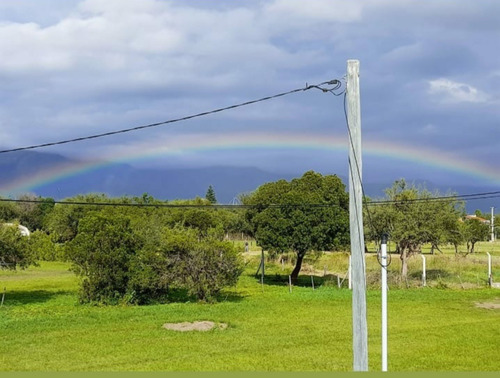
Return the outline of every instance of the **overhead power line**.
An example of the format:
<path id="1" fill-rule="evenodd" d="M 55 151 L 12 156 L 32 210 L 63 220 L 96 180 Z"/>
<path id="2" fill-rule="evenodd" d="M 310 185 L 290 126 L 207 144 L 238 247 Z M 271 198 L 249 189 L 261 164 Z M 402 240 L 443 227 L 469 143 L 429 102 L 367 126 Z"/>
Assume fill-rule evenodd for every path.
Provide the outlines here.
<path id="1" fill-rule="evenodd" d="M 494 191 L 492 192 L 485 192 L 468 194 L 431 197 L 417 198 L 411 199 L 379 200 L 366 202 L 366 205 L 379 205 L 396 204 L 405 203 L 428 202 L 436 202 L 454 200 L 462 200 L 466 201 L 484 199 L 496 198 L 500 198 L 500 191 Z"/>
<path id="2" fill-rule="evenodd" d="M 82 141 L 99 138 L 136 131 L 156 127 L 188 120 L 213 114 L 266 101 L 296 93 L 306 91 L 312 89 L 316 89 L 338 95 L 335 91 L 342 87 L 342 82 L 336 79 L 332 79 L 318 84 L 308 85 L 307 82 L 305 87 L 296 89 L 257 99 L 248 101 L 241 103 L 195 114 L 159 122 L 123 129 L 102 133 L 80 137 L 34 145 L 1 150 L 0 149 L 0 154 L 19 151 L 28 150 Z"/>
<path id="3" fill-rule="evenodd" d="M 65 205 L 116 207 L 138 207 L 161 208 L 192 208 L 215 209 L 232 209 L 243 208 L 247 209 L 256 208 L 320 208 L 336 207 L 340 206 L 336 204 L 320 203 L 279 204 L 186 204 L 164 203 L 144 203 L 122 202 L 95 202 L 73 201 L 64 200 L 62 201 L 47 201 L 47 199 L 20 199 L 0 198 L 0 202 L 25 203 L 33 203 L 46 204 L 51 203 Z M 381 200 L 365 202 L 365 206 L 375 206 L 405 203 L 434 202 L 456 200 L 470 201 L 483 199 L 500 198 L 500 191 L 486 192 L 460 195 L 443 196 L 402 200 Z"/>

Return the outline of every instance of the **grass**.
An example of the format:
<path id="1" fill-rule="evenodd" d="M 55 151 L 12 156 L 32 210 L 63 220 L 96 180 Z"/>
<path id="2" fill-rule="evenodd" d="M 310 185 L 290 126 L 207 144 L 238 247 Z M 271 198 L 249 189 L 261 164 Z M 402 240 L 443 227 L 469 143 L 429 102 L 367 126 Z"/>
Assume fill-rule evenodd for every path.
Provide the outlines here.
<path id="1" fill-rule="evenodd" d="M 335 272 L 345 272 L 346 254 L 334 253 L 307 259 L 301 280 L 289 293 L 286 280 L 292 266 L 267 263 L 264 285 L 255 276 L 259 255 L 247 255 L 247 269 L 235 288 L 226 291 L 217 304 L 183 303 L 143 306 L 90 306 L 77 304 L 78 281 L 65 263 L 43 262 L 40 266 L 17 272 L 0 271 L 0 290 L 6 287 L 5 303 L 0 309 L 0 371 L 318 371 L 351 371 L 352 365 L 351 290 L 337 287 Z M 500 291 L 487 288 L 483 281 L 472 285 L 476 274 L 467 271 L 474 266 L 484 277 L 485 265 L 480 255 L 466 257 L 464 262 L 456 262 L 454 254 L 435 255 L 427 267 L 447 272 L 439 286 L 438 278 L 430 279 L 428 288 L 419 287 L 417 277 L 413 286 L 391 284 L 389 296 L 389 371 L 499 371 L 500 367 L 498 356 L 500 345 L 500 310 L 479 308 L 475 304 L 479 302 L 500 302 Z M 370 371 L 380 371 L 380 293 L 375 282 L 367 290 Z M 208 320 L 229 324 L 226 330 L 179 333 L 162 329 L 163 323 Z M 367 256 L 367 277 L 379 270 L 375 257 Z M 464 289 L 452 279 L 456 271 L 462 272 L 462 282 L 473 282 Z M 311 287 L 311 274 L 315 275 L 315 291 Z M 419 268 L 417 264 L 410 268 L 410 273 Z M 329 273 L 322 277 L 325 264 Z M 397 270 L 397 257 L 391 269 Z"/>

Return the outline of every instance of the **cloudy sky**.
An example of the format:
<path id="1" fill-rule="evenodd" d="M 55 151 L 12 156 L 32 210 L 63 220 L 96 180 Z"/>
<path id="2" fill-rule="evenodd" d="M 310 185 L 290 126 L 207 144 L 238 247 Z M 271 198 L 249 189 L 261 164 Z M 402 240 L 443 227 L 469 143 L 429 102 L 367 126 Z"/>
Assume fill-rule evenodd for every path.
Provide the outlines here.
<path id="1" fill-rule="evenodd" d="M 364 176 L 370 179 L 408 177 L 453 184 L 465 181 L 483 184 L 500 184 L 500 2 L 496 0 L 364 0 L 170 0 L 0 0 L 0 147 L 12 148 L 95 134 L 182 117 L 334 79 L 345 76 L 347 59 L 360 60 Z M 347 137 L 342 97 L 311 90 L 254 105 L 170 125 L 105 138 L 42 149 L 84 159 L 101 159 L 148 166 L 191 167 L 215 165 L 254 166 L 267 170 L 300 173 L 311 168 L 326 173 L 347 174 Z"/>

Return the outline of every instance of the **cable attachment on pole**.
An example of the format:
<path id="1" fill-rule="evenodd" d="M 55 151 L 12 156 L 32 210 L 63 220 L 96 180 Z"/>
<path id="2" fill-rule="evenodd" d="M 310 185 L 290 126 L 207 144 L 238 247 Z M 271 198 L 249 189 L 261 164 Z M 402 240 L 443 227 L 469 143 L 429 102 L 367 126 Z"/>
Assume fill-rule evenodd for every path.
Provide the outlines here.
<path id="1" fill-rule="evenodd" d="M 333 79 L 316 85 L 309 85 L 307 82 L 304 91 L 314 88 L 320 90 L 324 93 L 330 93 L 336 96 L 338 96 L 342 95 L 345 91 L 345 80 L 343 81 L 337 79 Z M 339 92 L 337 92 L 338 90 L 342 88 L 342 87 L 344 83 L 344 89 L 343 89 Z M 327 87 L 325 86 L 330 86 L 331 88 Z"/>

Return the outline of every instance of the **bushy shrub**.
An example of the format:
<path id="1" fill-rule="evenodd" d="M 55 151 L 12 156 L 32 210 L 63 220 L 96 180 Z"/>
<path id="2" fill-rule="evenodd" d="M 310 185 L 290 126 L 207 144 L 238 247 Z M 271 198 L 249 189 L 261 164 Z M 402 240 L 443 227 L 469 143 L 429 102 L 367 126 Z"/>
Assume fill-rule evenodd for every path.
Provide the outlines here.
<path id="1" fill-rule="evenodd" d="M 145 303 L 152 299 L 158 299 L 168 295 L 170 289 L 177 290 L 183 290 L 203 301 L 213 300 L 223 287 L 234 285 L 242 271 L 242 265 L 239 255 L 231 243 L 221 241 L 214 237 L 208 237 L 200 240 L 198 230 L 178 227 L 173 229 L 165 228 L 160 238 L 160 242 L 157 246 L 148 245 L 139 252 L 131 263 L 131 270 L 130 291 L 138 303 Z M 218 232 L 214 231 L 209 234 L 218 235 Z"/>
<path id="2" fill-rule="evenodd" d="M 81 219 L 78 226 L 78 233 L 67 245 L 67 256 L 73 264 L 72 268 L 75 273 L 83 277 L 80 295 L 80 301 L 85 302 L 116 303 L 124 297 L 127 291 L 130 275 L 130 263 L 141 244 L 130 226 L 130 219 L 118 213 L 111 211 L 96 213 L 90 213 Z"/>
<path id="3" fill-rule="evenodd" d="M 189 293 L 196 296 L 200 301 L 213 300 L 218 293 L 225 287 L 235 285 L 242 271 L 242 264 L 239 255 L 236 251 L 234 246 L 230 243 L 211 238 L 195 244 L 186 254 L 181 257 L 181 263 L 180 270 L 182 281 Z"/>
<path id="4" fill-rule="evenodd" d="M 132 227 L 130 218 L 114 210 L 110 210 L 90 213 L 80 219 L 76 236 L 66 244 L 66 255 L 73 264 L 72 268 L 82 279 L 80 294 L 80 302 L 96 302 L 110 304 L 121 302 L 128 302 L 141 304 L 160 300 L 168 300 L 171 293 L 196 296 L 200 300 L 207 301 L 214 300 L 220 290 L 227 286 L 234 285 L 242 271 L 242 265 L 239 255 L 232 244 L 220 240 L 223 231 L 219 229 L 207 230 L 208 237 L 201 238 L 197 229 L 178 226 L 174 228 L 154 228 L 146 232 L 140 229 L 140 223 L 135 223 L 136 230 Z M 43 245 L 44 237 L 40 236 L 40 243 Z M 146 221 L 142 227 L 148 227 Z"/>

